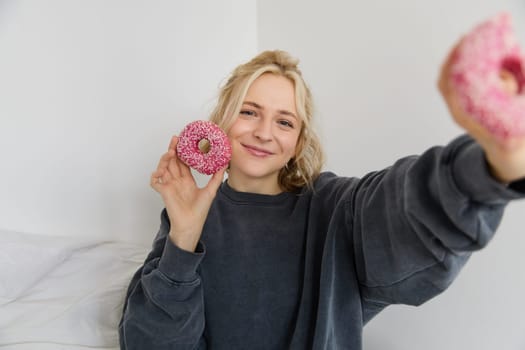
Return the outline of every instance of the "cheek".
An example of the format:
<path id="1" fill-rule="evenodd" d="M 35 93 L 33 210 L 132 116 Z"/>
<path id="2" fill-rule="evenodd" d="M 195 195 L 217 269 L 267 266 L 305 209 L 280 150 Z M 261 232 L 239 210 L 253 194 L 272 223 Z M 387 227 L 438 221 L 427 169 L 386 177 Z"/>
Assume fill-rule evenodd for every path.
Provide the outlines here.
<path id="1" fill-rule="evenodd" d="M 233 124 L 230 128 L 227 134 L 230 139 L 235 138 L 235 137 L 247 132 L 249 127 L 249 123 L 248 125 L 244 120 L 238 118 Z"/>
<path id="2" fill-rule="evenodd" d="M 298 144 L 298 136 L 294 136 L 296 137 L 291 137 L 286 140 L 285 145 L 286 153 L 291 157 L 293 157 L 295 155 L 295 151 Z"/>

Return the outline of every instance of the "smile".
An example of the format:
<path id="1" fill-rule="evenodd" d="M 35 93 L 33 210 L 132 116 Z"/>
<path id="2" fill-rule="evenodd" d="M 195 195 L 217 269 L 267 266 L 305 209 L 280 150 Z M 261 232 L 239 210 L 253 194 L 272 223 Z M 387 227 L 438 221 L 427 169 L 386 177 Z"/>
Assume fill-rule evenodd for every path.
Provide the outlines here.
<path id="1" fill-rule="evenodd" d="M 242 144 L 242 145 L 247 152 L 257 157 L 266 157 L 274 154 L 273 152 L 260 148 L 253 146 Z"/>

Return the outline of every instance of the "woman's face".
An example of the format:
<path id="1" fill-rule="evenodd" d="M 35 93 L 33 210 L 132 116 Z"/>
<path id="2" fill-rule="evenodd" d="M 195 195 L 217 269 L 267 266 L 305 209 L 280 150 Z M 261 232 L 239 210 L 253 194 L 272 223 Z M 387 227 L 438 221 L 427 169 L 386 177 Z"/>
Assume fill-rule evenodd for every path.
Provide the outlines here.
<path id="1" fill-rule="evenodd" d="M 267 73 L 262 75 L 254 81 L 248 90 L 239 115 L 228 133 L 232 146 L 232 158 L 230 164 L 228 183 L 235 189 L 239 191 L 269 194 L 275 194 L 281 192 L 278 182 L 278 176 L 279 172 L 295 154 L 296 147 L 301 128 L 301 122 L 297 114 L 295 103 L 295 91 L 293 82 L 283 76 Z"/>

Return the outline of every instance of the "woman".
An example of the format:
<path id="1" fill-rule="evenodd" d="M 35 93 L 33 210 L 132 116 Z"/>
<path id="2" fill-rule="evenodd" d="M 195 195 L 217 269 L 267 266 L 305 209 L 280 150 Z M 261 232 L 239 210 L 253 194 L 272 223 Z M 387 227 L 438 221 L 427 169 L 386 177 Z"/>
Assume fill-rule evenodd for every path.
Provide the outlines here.
<path id="1" fill-rule="evenodd" d="M 204 188 L 197 187 L 190 171 L 175 155 L 177 137 L 173 138 L 151 179 L 151 185 L 161 196 L 166 207 L 161 216 L 161 226 L 145 263 L 131 281 L 120 327 L 121 349 L 361 349 L 362 327 L 388 304 L 399 303 L 419 305 L 446 289 L 472 252 L 486 245 L 499 223 L 504 207 L 509 200 L 523 197 L 525 170 L 525 139 L 497 140 L 465 114 L 456 104 L 454 92 L 448 85 L 449 58 L 441 70 L 440 89 L 453 117 L 470 134 L 457 138 L 445 147 L 433 147 L 420 156 L 403 158 L 387 169 L 371 173 L 360 179 L 339 177 L 331 173 L 321 173 L 322 152 L 312 124 L 311 96 L 294 59 L 283 51 L 269 51 L 238 67 L 220 93 L 218 104 L 210 118 L 227 132 L 232 145 L 232 156 L 226 181 L 222 182 L 225 170 L 215 173 Z"/>

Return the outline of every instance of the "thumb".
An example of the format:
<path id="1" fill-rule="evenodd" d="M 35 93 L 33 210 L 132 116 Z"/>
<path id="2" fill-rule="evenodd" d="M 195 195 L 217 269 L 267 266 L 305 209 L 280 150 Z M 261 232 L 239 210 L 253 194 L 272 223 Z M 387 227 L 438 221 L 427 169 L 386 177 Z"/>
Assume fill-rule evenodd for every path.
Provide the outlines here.
<path id="1" fill-rule="evenodd" d="M 221 184 L 223 180 L 227 167 L 226 167 L 213 174 L 212 176 L 205 188 L 213 197 Z"/>

